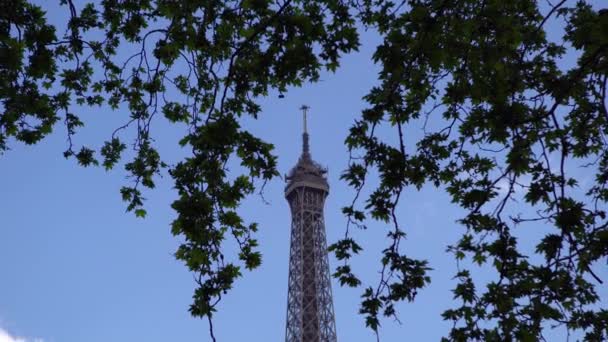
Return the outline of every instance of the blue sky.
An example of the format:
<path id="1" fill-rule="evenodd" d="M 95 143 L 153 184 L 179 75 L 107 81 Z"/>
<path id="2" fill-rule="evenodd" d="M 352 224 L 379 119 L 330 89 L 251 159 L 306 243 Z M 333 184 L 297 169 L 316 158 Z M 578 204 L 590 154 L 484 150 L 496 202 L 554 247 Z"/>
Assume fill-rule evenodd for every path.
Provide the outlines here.
<path id="1" fill-rule="evenodd" d="M 118 189 L 128 181 L 120 168 L 107 172 L 100 168 L 82 168 L 63 158 L 62 153 L 66 146 L 65 133 L 59 126 L 57 132 L 36 146 L 12 145 L 12 150 L 0 157 L 0 341 L 89 342 L 128 341 L 208 341 L 208 327 L 205 321 L 192 318 L 187 311 L 195 285 L 191 273 L 171 256 L 180 242 L 170 234 L 169 225 L 175 215 L 169 205 L 176 197 L 168 174 L 159 180 L 157 189 L 146 193 L 148 216 L 143 220 L 126 213 Z M 283 100 L 273 96 L 263 100 L 263 113 L 258 121 L 246 120 L 244 126 L 275 145 L 281 174 L 286 173 L 296 161 L 301 147 L 301 117 L 298 109 L 303 103 L 310 106 L 309 126 L 313 159 L 329 168 L 330 193 L 326 205 L 327 238 L 330 243 L 343 235 L 346 222 L 339 209 L 352 199 L 353 193 L 338 177 L 349 161 L 344 141 L 349 126 L 366 105 L 361 99 L 375 82 L 377 69 L 369 63 L 376 36 L 369 32 L 362 35 L 362 51 L 345 57 L 337 74 L 323 74 L 321 82 L 289 91 Z M 290 218 L 288 205 L 283 196 L 284 183 L 277 179 L 266 187 L 265 197 L 269 204 L 264 204 L 257 195 L 249 198 L 241 208 L 244 217 L 260 223 L 259 239 L 264 261 L 259 270 L 247 273 L 224 298 L 214 322 L 218 341 L 279 341 L 284 339 L 286 308 Z M 441 190 L 427 188 L 422 191 L 406 190 L 399 209 L 400 220 L 409 235 L 404 247 L 410 256 L 429 259 L 433 268 L 431 285 L 420 293 L 415 303 L 399 305 L 401 325 L 388 319 L 382 322 L 381 335 L 383 341 L 402 341 L 404 336 L 413 341 L 437 341 L 451 326 L 440 319 L 440 312 L 453 305 L 451 289 L 456 266 L 450 255 L 444 252 L 447 245 L 456 241 L 463 231 L 455 222 L 462 214 Z M 372 341 L 374 337 L 358 314 L 360 290 L 341 288 L 334 281 L 333 290 L 338 336 L 341 341 Z M 354 260 L 354 269 L 372 285 L 379 269 L 380 251 L 386 243 L 386 227 L 373 222 L 367 231 L 354 231 L 355 237 L 365 242 L 365 251 Z M 99 147 L 126 115 L 124 111 L 113 112 L 105 108 L 82 112 L 87 125 L 77 136 L 77 141 Z M 159 122 L 153 130 L 159 147 L 169 159 L 178 160 L 183 154 L 174 144 L 183 131 Z M 606 286 L 599 289 L 602 298 L 607 298 Z M 605 267 L 597 272 L 606 279 L 608 275 Z"/>

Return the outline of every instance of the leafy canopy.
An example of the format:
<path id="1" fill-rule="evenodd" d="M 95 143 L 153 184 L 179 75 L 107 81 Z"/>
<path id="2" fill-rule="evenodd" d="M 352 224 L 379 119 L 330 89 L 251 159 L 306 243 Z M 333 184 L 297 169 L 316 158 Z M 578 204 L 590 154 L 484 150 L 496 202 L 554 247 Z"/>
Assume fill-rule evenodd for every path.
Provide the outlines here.
<path id="1" fill-rule="evenodd" d="M 595 288 L 604 281 L 594 271 L 608 255 L 608 222 L 606 218 L 608 171 L 606 88 L 608 76 L 608 10 L 595 11 L 587 1 L 542 4 L 529 0 L 415 0 L 403 1 L 359 0 L 245 0 L 239 1 L 103 0 L 92 4 L 60 0 L 70 18 L 65 29 L 49 25 L 45 8 L 26 0 L 7 0 L 0 3 L 0 151 L 6 151 L 12 143 L 37 144 L 58 125 L 66 126 L 68 146 L 63 154 L 84 166 L 101 164 L 109 170 L 119 163 L 127 146 L 132 146 L 135 156 L 123 165 L 133 181 L 121 189 L 122 198 L 137 216 L 146 216 L 142 188 L 154 188 L 154 178 L 167 167 L 180 197 L 172 205 L 177 214 L 171 231 L 185 240 L 175 254 L 198 277 L 190 313 L 210 320 L 220 300 L 241 274 L 241 268 L 255 269 L 262 261 L 255 238 L 257 224 L 244 222 L 237 211 L 242 199 L 278 175 L 273 146 L 240 127 L 243 116 L 258 117 L 261 110 L 256 101 L 274 91 L 317 81 L 321 71 L 338 69 L 341 56 L 359 48 L 358 31 L 371 28 L 381 37 L 372 61 L 381 67 L 377 83 L 364 98 L 369 105 L 351 127 L 346 142 L 352 158 L 342 177 L 357 193 L 352 203 L 342 209 L 348 221 L 345 238 L 329 247 L 342 263 L 334 274 L 343 286 L 362 286 L 348 261 L 363 248 L 349 234 L 349 229 L 364 228 L 368 219 L 387 223 L 389 243 L 380 261 L 381 271 L 378 285 L 364 288 L 361 306 L 367 325 L 377 332 L 381 315 L 396 316 L 395 303 L 413 299 L 430 282 L 428 261 L 410 258 L 399 245 L 408 230 L 399 225 L 397 207 L 404 188 L 432 186 L 445 191 L 467 213 L 459 222 L 465 230 L 460 240 L 446 250 L 460 260 L 453 292 L 458 305 L 445 311 L 442 318 L 454 323 L 444 340 L 539 340 L 547 326 L 563 326 L 598 341 L 608 339 L 608 310 L 601 308 Z M 77 145 L 73 138 L 83 123 L 78 112 L 89 106 L 108 106 L 114 110 L 129 109 L 124 124 L 113 131 L 100 149 Z M 158 151 L 152 130 L 160 115 L 186 132 L 179 144 L 192 152 L 177 164 L 168 167 Z M 549 230 L 532 251 L 522 249 L 516 231 L 541 225 Z M 476 283 L 471 271 L 472 263 L 492 269 L 497 278 L 485 284 Z M 423 138 L 409 145 L 405 138 L 421 119 L 425 121 Z M 231 236 L 240 246 L 236 259 L 225 255 L 224 242 Z M 230 159 L 238 159 L 246 171 L 243 175 L 230 174 L 225 166 Z M 537 215 L 510 215 L 517 199 Z M 547 25 L 559 26 L 564 32 L 558 41 L 548 40 Z M 369 174 L 379 174 L 379 186 L 365 190 Z M 571 68 L 561 65 L 567 52 L 578 59 Z M 581 170 L 594 179 L 584 184 L 572 174 Z M 382 128 L 396 133 L 397 143 L 377 132 Z"/>

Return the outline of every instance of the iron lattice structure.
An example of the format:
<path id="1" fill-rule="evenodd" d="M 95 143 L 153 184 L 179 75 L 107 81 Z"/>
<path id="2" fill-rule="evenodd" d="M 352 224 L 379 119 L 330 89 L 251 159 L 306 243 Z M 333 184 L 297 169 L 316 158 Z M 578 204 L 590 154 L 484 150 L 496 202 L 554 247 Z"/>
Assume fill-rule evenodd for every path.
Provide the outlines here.
<path id="1" fill-rule="evenodd" d="M 303 136 L 303 152 L 296 165 L 288 174 L 285 195 L 290 205 L 292 217 L 288 291 L 286 334 L 286 342 L 337 342 L 327 250 L 323 209 L 325 200 L 329 192 L 329 187 L 326 177 L 327 170 L 323 168 L 312 160 L 309 152 L 308 141 L 308 134 L 306 130 L 306 119 L 304 119 L 305 128 Z"/>

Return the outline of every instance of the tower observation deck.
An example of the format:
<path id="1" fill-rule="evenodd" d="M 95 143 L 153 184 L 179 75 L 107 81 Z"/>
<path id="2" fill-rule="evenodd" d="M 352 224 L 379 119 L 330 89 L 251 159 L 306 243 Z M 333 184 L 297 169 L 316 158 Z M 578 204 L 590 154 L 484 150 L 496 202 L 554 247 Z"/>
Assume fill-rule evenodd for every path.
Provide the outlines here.
<path id="1" fill-rule="evenodd" d="M 309 135 L 307 129 L 307 106 L 302 106 L 304 121 L 303 147 L 301 156 L 286 178 L 285 196 L 290 205 L 292 218 L 289 269 L 287 314 L 286 333 L 286 342 L 337 342 L 327 250 L 324 219 L 324 203 L 329 191 L 329 187 L 326 176 L 327 170 L 312 160 L 309 148 Z"/>

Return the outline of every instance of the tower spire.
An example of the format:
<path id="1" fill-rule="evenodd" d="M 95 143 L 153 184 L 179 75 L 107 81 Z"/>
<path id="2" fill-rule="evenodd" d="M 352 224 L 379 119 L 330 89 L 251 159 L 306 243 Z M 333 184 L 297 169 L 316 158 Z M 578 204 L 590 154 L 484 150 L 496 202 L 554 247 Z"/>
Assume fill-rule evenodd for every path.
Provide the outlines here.
<path id="1" fill-rule="evenodd" d="M 303 146 L 302 155 L 306 157 L 310 157 L 309 144 L 309 136 L 307 126 L 307 114 L 310 107 L 306 105 L 302 105 L 299 110 L 302 110 L 303 116 Z"/>

